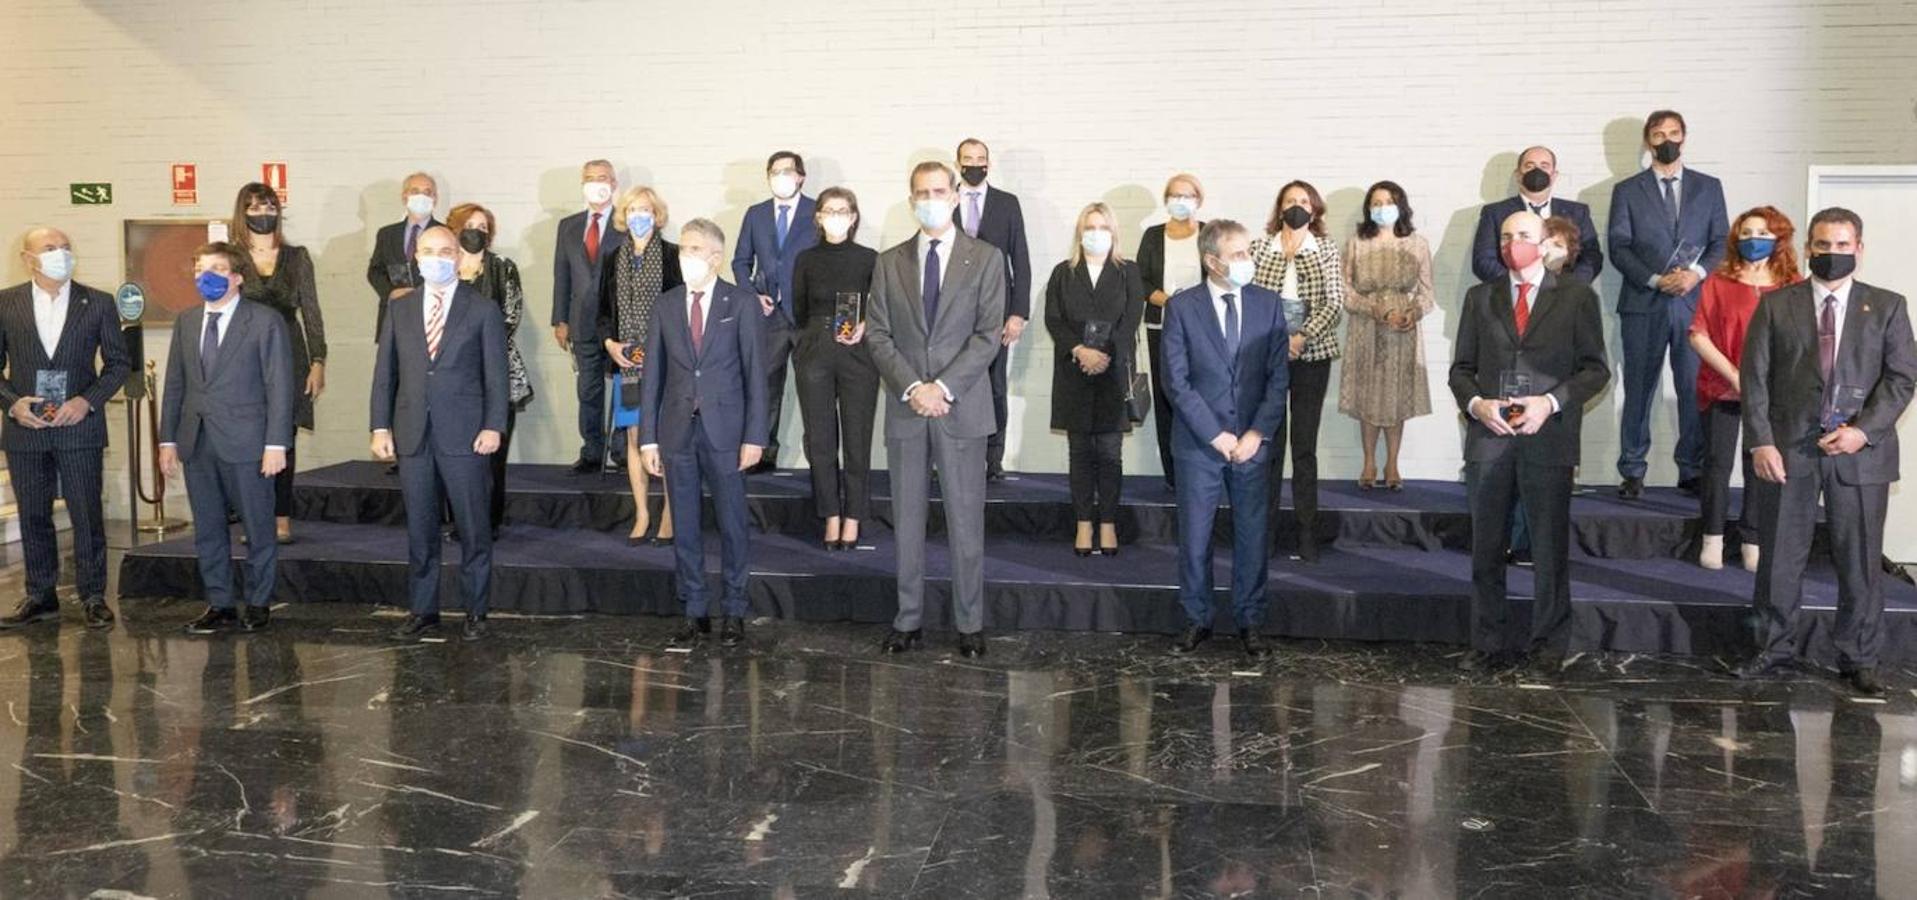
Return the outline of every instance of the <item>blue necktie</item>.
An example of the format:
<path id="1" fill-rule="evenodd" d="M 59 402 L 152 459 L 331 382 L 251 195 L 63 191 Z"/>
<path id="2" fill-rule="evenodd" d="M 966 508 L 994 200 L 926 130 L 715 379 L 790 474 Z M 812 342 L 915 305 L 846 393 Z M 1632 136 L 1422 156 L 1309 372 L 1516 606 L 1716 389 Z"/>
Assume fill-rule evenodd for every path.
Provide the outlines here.
<path id="1" fill-rule="evenodd" d="M 1224 334 L 1226 346 L 1231 358 L 1231 363 L 1235 366 L 1240 344 L 1240 325 L 1234 303 L 1235 295 L 1231 293 L 1226 293 L 1221 296 L 1225 306 L 1225 317 Z"/>
<path id="2" fill-rule="evenodd" d="M 789 224 L 789 206 L 781 203 L 778 207 L 777 213 L 776 236 L 778 248 L 782 251 L 787 236 Z"/>
<path id="3" fill-rule="evenodd" d="M 922 292 L 928 335 L 936 319 L 939 299 L 940 285 L 939 259 L 937 249 L 942 240 L 931 238 L 924 263 L 923 271 Z"/>
<path id="4" fill-rule="evenodd" d="M 1663 200 L 1666 214 L 1670 222 L 1674 224 L 1678 221 L 1679 213 L 1676 179 L 1675 177 L 1667 177 L 1662 179 L 1663 189 Z"/>
<path id="5" fill-rule="evenodd" d="M 201 353 L 201 365 L 203 380 L 209 380 L 219 351 L 220 340 L 219 323 L 221 313 L 209 311 L 203 334 Z"/>

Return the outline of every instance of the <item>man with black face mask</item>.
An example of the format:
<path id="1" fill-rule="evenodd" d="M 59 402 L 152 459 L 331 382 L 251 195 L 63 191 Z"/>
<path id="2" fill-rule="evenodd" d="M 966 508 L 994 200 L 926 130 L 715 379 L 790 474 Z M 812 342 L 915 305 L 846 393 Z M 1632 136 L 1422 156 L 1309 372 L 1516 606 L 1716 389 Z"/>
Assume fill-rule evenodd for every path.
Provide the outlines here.
<path id="1" fill-rule="evenodd" d="M 1875 669 L 1883 639 L 1884 579 L 1881 562 L 1889 485 L 1900 479 L 1897 425 L 1917 386 L 1917 352 L 1905 297 L 1853 279 L 1863 248 L 1861 219 L 1851 210 L 1830 207 L 1812 217 L 1806 247 L 1812 278 L 1768 293 L 1751 318 L 1740 368 L 1744 444 L 1751 449 L 1754 474 L 1771 486 L 1756 493 L 1761 512 L 1763 550 L 1753 600 L 1762 621 L 1759 653 L 1735 671 L 1740 678 L 1762 677 L 1788 666 L 1796 655 L 1803 576 L 1822 499 L 1838 581 L 1837 616 L 1832 636 L 1843 677 L 1860 693 L 1873 696 L 1884 691 Z"/>
<path id="2" fill-rule="evenodd" d="M 987 481 L 1002 481 L 1008 416 L 1007 377 L 1009 351 L 1018 341 L 1030 316 L 1031 283 L 1028 245 L 1022 211 L 1017 196 L 987 183 L 990 166 L 989 147 L 974 137 L 960 142 L 956 155 L 962 181 L 953 219 L 968 235 L 984 241 L 998 249 L 1005 256 L 1007 283 L 1004 326 L 1000 336 L 1000 350 L 989 372 L 997 430 L 987 441 Z"/>
<path id="3" fill-rule="evenodd" d="M 1472 270 L 1481 281 L 1492 282 L 1505 278 L 1508 272 L 1500 256 L 1500 226 L 1511 214 L 1528 210 L 1546 220 L 1555 216 L 1569 219 L 1577 225 L 1581 238 L 1575 265 L 1563 276 L 1594 284 L 1602 270 L 1603 255 L 1588 205 L 1572 200 L 1554 196 L 1557 160 L 1555 152 L 1544 146 L 1532 146 L 1520 152 L 1514 176 L 1518 186 L 1517 195 L 1482 206 L 1472 248 Z"/>
<path id="4" fill-rule="evenodd" d="M 1623 276 L 1618 305 L 1625 397 L 1620 430 L 1619 495 L 1627 500 L 1641 497 L 1650 446 L 1650 414 L 1668 349 L 1675 393 L 1680 435 L 1674 453 L 1681 491 L 1697 495 L 1704 460 L 1702 420 L 1694 395 L 1700 360 L 1687 341 L 1704 277 L 1722 263 L 1728 244 L 1729 225 L 1721 183 L 1711 176 L 1687 168 L 1680 160 L 1687 130 L 1681 113 L 1660 109 L 1646 117 L 1642 139 L 1653 160 L 1649 168 L 1618 183 L 1613 190 L 1608 231 L 1612 263 Z"/>

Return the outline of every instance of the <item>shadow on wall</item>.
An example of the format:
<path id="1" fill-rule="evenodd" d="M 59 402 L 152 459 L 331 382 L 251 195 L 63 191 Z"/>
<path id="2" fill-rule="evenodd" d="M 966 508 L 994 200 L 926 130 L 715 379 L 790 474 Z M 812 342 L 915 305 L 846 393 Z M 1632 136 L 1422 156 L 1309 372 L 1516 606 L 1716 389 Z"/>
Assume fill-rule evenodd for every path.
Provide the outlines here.
<path id="1" fill-rule="evenodd" d="M 1595 444 L 1614 452 L 1621 442 L 1619 422 L 1622 402 L 1622 350 L 1615 308 L 1620 279 L 1611 260 L 1614 249 L 1607 233 L 1599 235 L 1607 260 L 1594 287 L 1599 293 L 1613 378 L 1588 406 L 1584 444 L 1587 454 Z M 1593 221 L 1600 230 L 1608 232 L 1612 195 L 1620 182 L 1639 173 L 1646 165 L 1642 140 L 1642 118 L 1618 117 L 1603 127 L 1603 147 L 1608 176 L 1585 187 L 1575 198 L 1589 206 Z M 1674 393 L 1667 403 L 1662 389 L 1653 400 L 1651 416 L 1653 438 L 1649 477 L 1653 483 L 1674 483 L 1678 474 L 1668 452 L 1676 440 L 1676 414 Z M 1612 459 L 1604 459 L 1595 470 L 1587 464 L 1586 471 L 1608 483 L 1615 474 Z M 1593 423 L 1600 424 L 1596 432 L 1603 439 L 1601 443 L 1591 441 Z M 1666 423 L 1666 429 L 1657 429 L 1658 422 Z"/>

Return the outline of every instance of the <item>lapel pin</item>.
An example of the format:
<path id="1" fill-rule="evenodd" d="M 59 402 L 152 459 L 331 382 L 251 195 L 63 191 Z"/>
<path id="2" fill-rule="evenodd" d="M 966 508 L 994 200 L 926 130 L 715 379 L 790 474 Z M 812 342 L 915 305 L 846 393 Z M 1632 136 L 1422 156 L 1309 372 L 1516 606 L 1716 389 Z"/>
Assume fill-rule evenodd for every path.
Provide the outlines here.
<path id="1" fill-rule="evenodd" d="M 1866 304 L 1862 306 L 1862 312 L 1869 313 L 1871 310 L 1870 305 Z"/>

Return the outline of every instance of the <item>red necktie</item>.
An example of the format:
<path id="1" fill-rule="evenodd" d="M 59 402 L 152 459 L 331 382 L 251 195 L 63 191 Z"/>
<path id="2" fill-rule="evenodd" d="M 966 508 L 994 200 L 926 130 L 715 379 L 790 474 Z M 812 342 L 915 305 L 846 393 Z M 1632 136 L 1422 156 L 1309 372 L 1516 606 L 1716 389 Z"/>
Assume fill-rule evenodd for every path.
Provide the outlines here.
<path id="1" fill-rule="evenodd" d="M 1521 339 L 1527 329 L 1530 312 L 1528 301 L 1528 295 L 1532 286 L 1527 282 L 1518 283 L 1518 296 L 1514 310 L 1516 330 Z"/>
<path id="2" fill-rule="evenodd" d="M 704 319 L 701 302 L 704 292 L 696 291 L 691 294 L 692 300 L 690 318 L 691 339 L 696 354 L 702 352 L 702 347 L 704 330 Z"/>
<path id="3" fill-rule="evenodd" d="M 597 265 L 601 240 L 599 224 L 601 213 L 593 212 L 590 218 L 589 225 L 585 237 L 585 247 L 590 262 Z"/>

